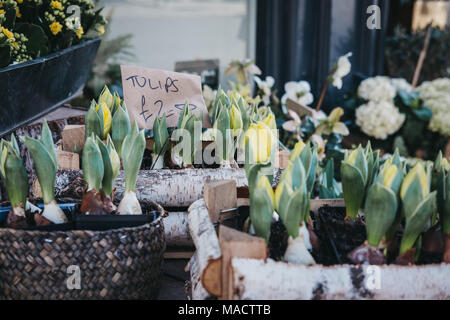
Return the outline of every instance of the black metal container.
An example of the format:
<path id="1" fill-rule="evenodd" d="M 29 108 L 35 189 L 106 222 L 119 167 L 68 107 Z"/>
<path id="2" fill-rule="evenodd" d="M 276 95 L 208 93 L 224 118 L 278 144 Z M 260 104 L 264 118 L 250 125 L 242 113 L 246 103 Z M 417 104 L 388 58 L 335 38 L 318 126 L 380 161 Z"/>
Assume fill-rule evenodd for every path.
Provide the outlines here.
<path id="1" fill-rule="evenodd" d="M 0 137 L 38 118 L 69 101 L 80 93 L 87 80 L 101 40 L 100 38 L 95 38 L 56 53 L 24 63 L 10 66 L 0 69 Z"/>

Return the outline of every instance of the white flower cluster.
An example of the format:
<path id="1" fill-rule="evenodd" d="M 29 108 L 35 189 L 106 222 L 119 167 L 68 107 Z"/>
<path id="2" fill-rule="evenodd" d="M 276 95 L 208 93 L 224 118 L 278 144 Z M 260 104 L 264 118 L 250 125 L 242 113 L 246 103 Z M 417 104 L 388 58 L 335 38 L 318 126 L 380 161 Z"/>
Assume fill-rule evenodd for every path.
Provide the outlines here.
<path id="1" fill-rule="evenodd" d="M 362 81 L 357 92 L 359 97 L 369 101 L 356 110 L 356 122 L 363 132 L 370 136 L 384 140 L 390 135 L 398 131 L 402 126 L 405 120 L 405 115 L 400 113 L 398 109 L 394 104 L 394 99 L 400 89 L 408 92 L 412 92 L 412 86 L 404 79 L 400 78 L 394 79 L 384 76 L 378 76 Z"/>
<path id="2" fill-rule="evenodd" d="M 254 76 L 254 80 L 258 87 L 258 93 L 262 98 L 262 100 L 265 106 L 269 105 L 270 103 L 270 99 L 272 92 L 272 88 L 275 82 L 275 79 L 271 76 L 267 76 L 265 80 L 264 81 L 257 76 Z"/>
<path id="3" fill-rule="evenodd" d="M 432 111 L 432 117 L 429 124 L 429 129 L 447 136 L 450 136 L 450 78 L 441 78 L 430 82 L 425 82 L 420 86 L 416 90 L 420 95 L 424 102 L 424 105 Z"/>
<path id="4" fill-rule="evenodd" d="M 392 102 L 388 101 L 383 101 L 379 102 L 373 101 L 369 101 L 369 102 L 359 107 L 356 111 L 356 123 L 365 134 L 383 140 L 400 129 L 405 121 L 405 115 L 399 112 L 398 108 L 394 106 Z"/>
<path id="5" fill-rule="evenodd" d="M 335 72 L 331 75 L 332 81 L 332 85 L 339 89 L 342 89 L 343 82 L 342 79 L 350 73 L 351 69 L 351 64 L 348 58 L 352 56 L 352 53 L 350 52 L 345 55 L 340 57 L 336 63 L 336 68 Z"/>
<path id="6" fill-rule="evenodd" d="M 386 101 L 392 101 L 395 97 L 397 92 L 396 88 L 392 83 L 389 77 L 381 76 L 377 76 L 375 77 L 366 79 L 359 85 L 357 93 L 359 97 L 369 101 L 377 102 Z"/>
<path id="7" fill-rule="evenodd" d="M 402 90 L 411 93 L 413 90 L 412 86 L 409 82 L 402 78 L 392 78 L 391 81 L 392 85 L 398 90 Z"/>
<path id="8" fill-rule="evenodd" d="M 298 82 L 292 81 L 286 83 L 284 87 L 285 89 L 285 94 L 283 95 L 281 100 L 284 105 L 289 98 L 298 103 L 305 106 L 309 106 L 314 100 L 311 90 L 310 84 L 306 81 L 300 81 Z"/>

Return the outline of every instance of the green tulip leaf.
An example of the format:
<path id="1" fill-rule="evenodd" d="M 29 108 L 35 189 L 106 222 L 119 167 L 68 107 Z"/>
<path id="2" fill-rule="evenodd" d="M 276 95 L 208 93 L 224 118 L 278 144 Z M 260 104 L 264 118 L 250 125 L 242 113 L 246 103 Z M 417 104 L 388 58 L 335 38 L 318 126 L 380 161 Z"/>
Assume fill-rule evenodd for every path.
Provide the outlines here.
<path id="1" fill-rule="evenodd" d="M 361 173 L 359 169 L 345 161 L 341 165 L 341 173 L 343 193 L 346 207 L 346 211 L 347 217 L 354 219 L 357 217 L 359 209 L 362 207 L 363 201 L 365 194 L 365 182 Z"/>
<path id="2" fill-rule="evenodd" d="M 377 247 L 383 237 L 394 222 L 396 217 L 398 207 L 395 193 L 391 190 L 378 183 L 376 183 L 369 189 L 365 204 L 365 213 L 367 236 L 368 243 L 373 246 Z"/>
<path id="3" fill-rule="evenodd" d="M 410 216 L 406 218 L 406 223 L 404 233 L 401 241 L 400 250 L 400 254 L 402 254 L 413 247 L 414 244 L 419 236 L 424 230 L 431 216 L 436 209 L 436 193 L 435 191 L 430 194 L 421 202 Z"/>
<path id="4" fill-rule="evenodd" d="M 52 156 L 49 152 L 46 146 L 38 140 L 25 136 L 24 138 L 24 142 L 33 159 L 36 172 L 41 187 L 44 203 L 50 203 L 54 198 L 54 184 L 57 168 L 53 160 Z"/>
<path id="5" fill-rule="evenodd" d="M 299 233 L 300 223 L 305 220 L 306 217 L 309 213 L 309 197 L 308 193 L 305 193 L 304 190 L 299 189 L 291 196 L 287 205 L 287 213 L 284 217 L 280 216 L 286 228 L 288 233 L 291 237 L 295 239 Z"/>
<path id="6" fill-rule="evenodd" d="M 106 195 L 110 196 L 112 193 L 114 186 L 114 175 L 112 166 L 110 158 L 110 154 L 107 147 L 104 144 L 98 136 L 97 139 L 97 144 L 101 153 L 103 163 L 104 171 L 102 182 L 102 189 L 105 193 Z"/>
<path id="7" fill-rule="evenodd" d="M 271 224 L 272 224 L 273 208 L 273 204 L 270 196 L 265 189 L 261 188 L 256 188 L 252 193 L 250 197 L 251 204 L 250 209 L 250 214 L 251 222 L 255 230 L 256 235 L 265 239 L 266 243 L 269 241 Z"/>
<path id="8" fill-rule="evenodd" d="M 99 138 L 92 134 L 86 141 L 83 150 L 82 156 L 83 162 L 82 160 L 83 177 L 86 182 L 88 186 L 88 190 L 100 190 L 104 175 L 104 164 L 102 154 L 96 139 Z"/>

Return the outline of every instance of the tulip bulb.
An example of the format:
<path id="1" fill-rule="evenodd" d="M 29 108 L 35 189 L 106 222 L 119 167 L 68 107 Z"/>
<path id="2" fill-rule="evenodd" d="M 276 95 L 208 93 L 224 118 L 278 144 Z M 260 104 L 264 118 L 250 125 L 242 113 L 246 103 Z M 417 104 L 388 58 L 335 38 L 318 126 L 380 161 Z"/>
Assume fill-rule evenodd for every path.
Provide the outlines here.
<path id="1" fill-rule="evenodd" d="M 56 153 L 53 142 L 52 135 L 46 120 L 43 121 L 41 140 L 37 140 L 29 137 L 23 137 L 24 142 L 28 149 L 33 160 L 39 182 L 41 187 L 44 204 L 44 209 L 41 215 L 52 223 L 63 223 L 68 221 L 66 216 L 59 207 L 54 199 L 54 184 L 56 173 L 58 167 Z"/>

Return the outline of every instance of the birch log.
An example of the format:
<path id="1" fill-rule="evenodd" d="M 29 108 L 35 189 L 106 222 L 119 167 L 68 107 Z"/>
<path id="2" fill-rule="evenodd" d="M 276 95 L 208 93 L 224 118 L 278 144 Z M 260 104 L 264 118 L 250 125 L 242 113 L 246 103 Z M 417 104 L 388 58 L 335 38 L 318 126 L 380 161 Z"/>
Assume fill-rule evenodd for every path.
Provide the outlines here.
<path id="1" fill-rule="evenodd" d="M 195 300 L 205 300 L 214 298 L 205 290 L 205 289 L 202 284 L 201 277 L 201 272 L 197 255 L 195 252 L 189 263 L 190 276 L 191 286 L 191 291 L 192 299 Z"/>
<path id="2" fill-rule="evenodd" d="M 267 263 L 262 260 L 234 258 L 231 263 L 232 267 L 234 294 L 234 299 L 267 300 L 300 300 L 323 299 L 384 299 L 388 300 L 419 299 L 450 299 L 450 264 L 416 266 L 397 266 L 393 265 L 377 266 L 357 266 L 343 265 L 331 267 L 294 265 L 282 262 L 276 262 L 268 258 Z"/>
<path id="3" fill-rule="evenodd" d="M 188 224 L 188 216 L 187 212 L 170 212 L 168 216 L 163 220 L 165 232 L 166 239 L 166 243 L 168 247 L 180 247 L 193 246 L 193 242 L 191 237 L 189 233 Z"/>
<path id="4" fill-rule="evenodd" d="M 188 222 L 189 230 L 195 246 L 197 250 L 196 254 L 198 261 L 200 275 L 203 287 L 211 294 L 215 296 L 221 296 L 221 283 L 220 279 L 221 271 L 221 251 L 218 238 L 215 230 L 211 222 L 204 200 L 200 199 L 192 204 L 189 208 L 188 213 Z"/>
<path id="5" fill-rule="evenodd" d="M 161 170 L 143 170 L 139 171 L 136 187 L 137 196 L 139 200 L 153 201 L 165 207 L 187 207 L 199 199 L 203 197 L 203 186 L 205 181 L 232 179 L 236 181 L 237 186 L 243 186 L 247 185 L 247 181 L 244 169 L 192 169 L 172 170 L 165 169 Z M 59 170 L 57 173 L 55 188 L 56 194 L 60 197 L 69 197 L 73 196 L 73 188 L 80 188 L 79 179 L 82 179 L 82 172 Z M 115 184 L 116 190 L 115 197 L 121 199 L 124 192 L 125 177 L 122 170 L 118 175 Z M 34 196 L 39 198 L 39 195 Z"/>
<path id="6" fill-rule="evenodd" d="M 237 187 L 247 186 L 247 180 L 244 169 L 187 169 L 175 170 L 164 169 L 160 170 L 141 170 L 139 173 L 136 186 L 137 196 L 139 200 L 150 201 L 156 202 L 164 207 L 187 207 L 203 197 L 203 190 L 204 182 L 208 181 L 223 180 L 235 180 Z M 55 187 L 55 194 L 59 197 L 73 197 L 75 195 L 82 196 L 82 175 L 82 171 L 75 171 L 59 170 L 57 173 Z M 124 191 L 125 177 L 122 170 L 118 176 L 115 182 L 116 191 L 114 196 L 118 199 L 122 198 Z M 275 174 L 274 181 L 278 181 L 281 170 L 276 170 Z M 74 193 L 74 189 L 81 191 L 81 194 Z M 31 194 L 35 198 L 39 198 L 39 194 Z"/>

